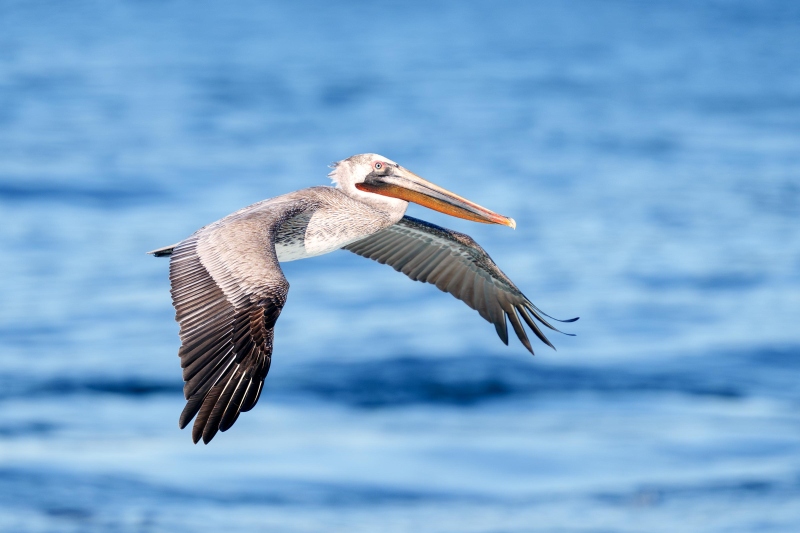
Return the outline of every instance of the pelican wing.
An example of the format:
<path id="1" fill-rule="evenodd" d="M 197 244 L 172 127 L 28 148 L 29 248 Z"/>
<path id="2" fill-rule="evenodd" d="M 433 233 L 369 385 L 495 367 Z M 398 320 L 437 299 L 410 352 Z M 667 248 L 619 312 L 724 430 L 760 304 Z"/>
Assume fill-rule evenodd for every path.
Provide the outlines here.
<path id="1" fill-rule="evenodd" d="M 273 346 L 273 328 L 286 300 L 289 285 L 280 268 L 275 250 L 274 237 L 282 223 L 302 210 L 296 204 L 286 203 L 265 209 L 257 204 L 234 214 L 200 230 L 172 249 L 170 265 L 171 292 L 182 343 L 179 353 L 185 383 L 184 392 L 187 402 L 178 423 L 182 429 L 196 416 L 192 433 L 194 443 L 201 438 L 207 444 L 219 430 L 225 431 L 233 425 L 241 412 L 251 410 L 258 400 L 270 365 Z"/>
<path id="2" fill-rule="evenodd" d="M 414 280 L 429 283 L 461 300 L 495 326 L 497 332 L 503 343 L 508 344 L 508 333 L 506 319 L 510 321 L 515 332 L 525 347 L 533 354 L 533 350 L 522 324 L 523 320 L 540 340 L 549 346 L 553 346 L 533 319 L 537 320 L 546 327 L 558 331 L 543 318 L 544 313 L 534 306 L 504 273 L 497 266 L 485 251 L 469 236 L 431 224 L 421 220 L 406 216 L 397 223 L 368 237 L 348 245 L 343 248 L 359 255 L 390 266 Z"/>

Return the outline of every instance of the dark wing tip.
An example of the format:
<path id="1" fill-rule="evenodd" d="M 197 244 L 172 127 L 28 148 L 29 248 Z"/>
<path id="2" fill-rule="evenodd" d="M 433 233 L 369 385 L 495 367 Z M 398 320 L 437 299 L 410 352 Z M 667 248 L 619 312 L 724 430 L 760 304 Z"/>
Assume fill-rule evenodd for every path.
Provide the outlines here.
<path id="1" fill-rule="evenodd" d="M 558 319 L 544 312 L 536 306 L 529 301 L 530 306 L 538 313 L 558 322 L 565 323 L 569 323 L 576 322 L 581 317 L 576 317 L 569 319 Z"/>
<path id="2" fill-rule="evenodd" d="M 497 334 L 503 343 L 508 347 L 509 341 L 506 319 L 505 313 L 501 313 L 502 317 L 496 321 L 494 323 Z"/>
<path id="3" fill-rule="evenodd" d="M 535 355 L 532 347 L 515 308 L 512 307 L 505 311 L 506 316 L 511 323 L 514 330 L 521 343 L 525 346 L 532 355 Z"/>

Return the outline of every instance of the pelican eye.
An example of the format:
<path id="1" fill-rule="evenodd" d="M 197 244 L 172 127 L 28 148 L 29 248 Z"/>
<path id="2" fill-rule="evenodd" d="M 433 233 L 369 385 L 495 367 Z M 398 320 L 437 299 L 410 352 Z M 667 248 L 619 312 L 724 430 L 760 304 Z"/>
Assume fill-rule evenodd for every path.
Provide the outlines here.
<path id="1" fill-rule="evenodd" d="M 380 170 L 383 168 L 383 164 L 380 162 L 376 162 L 375 164 L 374 162 L 374 167 L 376 170 Z"/>

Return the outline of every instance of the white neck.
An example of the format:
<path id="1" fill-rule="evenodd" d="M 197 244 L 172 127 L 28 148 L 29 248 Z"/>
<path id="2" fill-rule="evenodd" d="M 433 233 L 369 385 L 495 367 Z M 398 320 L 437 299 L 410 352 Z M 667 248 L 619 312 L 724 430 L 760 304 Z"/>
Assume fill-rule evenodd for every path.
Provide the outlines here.
<path id="1" fill-rule="evenodd" d="M 336 188 L 340 190 L 351 198 L 367 205 L 386 214 L 390 218 L 396 222 L 402 219 L 408 206 L 408 202 L 400 199 L 363 191 L 359 190 L 355 185 L 357 181 L 356 176 L 353 175 L 353 167 L 342 161 L 328 175 L 332 180 Z"/>

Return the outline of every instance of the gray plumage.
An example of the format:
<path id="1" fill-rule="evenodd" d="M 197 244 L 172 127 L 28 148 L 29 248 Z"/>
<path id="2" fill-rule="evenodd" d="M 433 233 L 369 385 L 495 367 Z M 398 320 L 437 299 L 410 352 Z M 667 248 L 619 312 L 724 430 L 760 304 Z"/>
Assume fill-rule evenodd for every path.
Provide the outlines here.
<path id="1" fill-rule="evenodd" d="M 274 328 L 290 289 L 279 263 L 327 253 L 340 248 L 389 265 L 413 279 L 433 284 L 463 301 L 494 326 L 503 343 L 508 343 L 507 318 L 526 349 L 534 353 L 522 325 L 523 320 L 545 344 L 552 346 L 533 319 L 554 330 L 538 310 L 470 237 L 404 215 L 406 201 L 361 191 L 356 187 L 376 158 L 405 172 L 399 165 L 374 154 L 363 154 L 338 163 L 331 175 L 337 187 L 313 187 L 254 204 L 200 229 L 181 243 L 149 252 L 156 256 L 170 256 L 171 292 L 182 343 L 179 351 L 187 403 L 178 422 L 182 429 L 194 418 L 192 439 L 207 443 L 219 432 L 231 428 L 241 412 L 251 410 L 258 400 L 271 363 Z"/>

